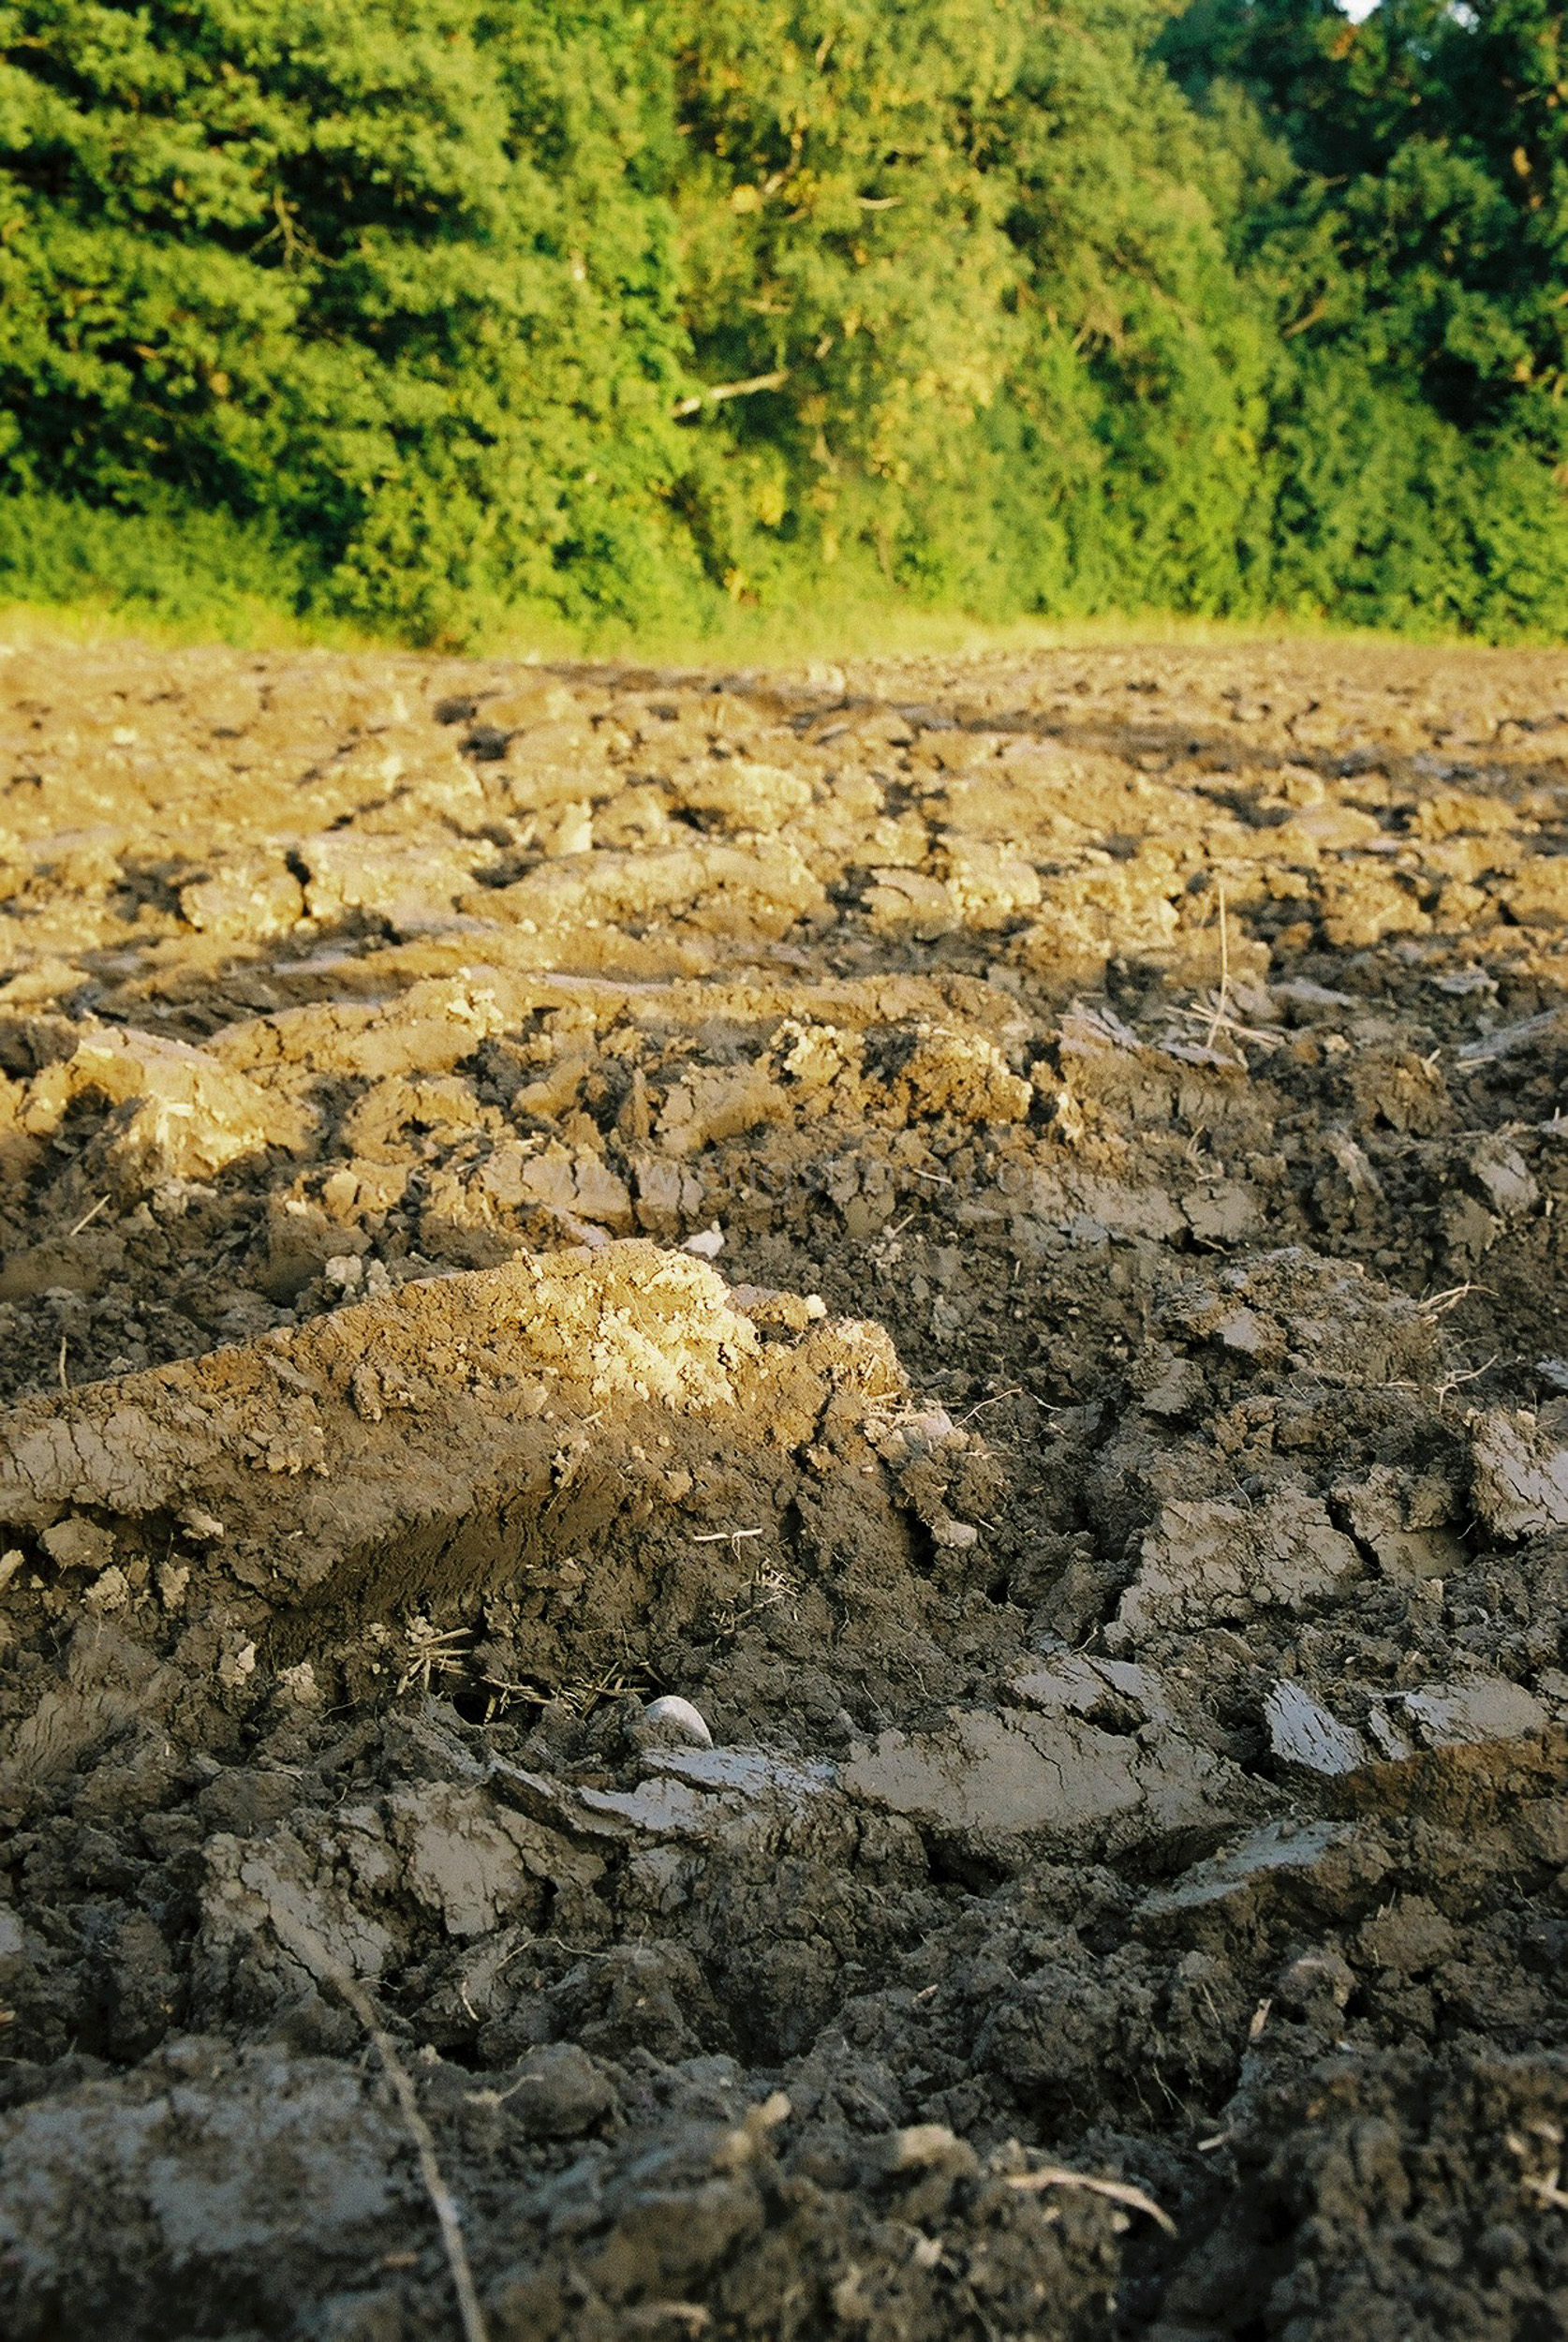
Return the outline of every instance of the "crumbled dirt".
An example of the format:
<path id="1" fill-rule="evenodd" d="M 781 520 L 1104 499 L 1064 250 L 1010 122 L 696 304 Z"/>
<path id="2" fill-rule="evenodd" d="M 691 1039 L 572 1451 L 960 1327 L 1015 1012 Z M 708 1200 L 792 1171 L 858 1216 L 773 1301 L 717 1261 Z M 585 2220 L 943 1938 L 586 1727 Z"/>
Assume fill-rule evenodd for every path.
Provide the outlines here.
<path id="1" fill-rule="evenodd" d="M 416 2342 L 465 2331 L 455 2231 L 491 2342 L 752 2337 L 1545 2342 L 1568 2328 L 1568 1352 L 1562 1253 L 1568 1178 L 1568 659 L 1346 647 L 1107 650 L 752 675 L 51 645 L 0 660 L 0 2320 L 7 2335 Z"/>

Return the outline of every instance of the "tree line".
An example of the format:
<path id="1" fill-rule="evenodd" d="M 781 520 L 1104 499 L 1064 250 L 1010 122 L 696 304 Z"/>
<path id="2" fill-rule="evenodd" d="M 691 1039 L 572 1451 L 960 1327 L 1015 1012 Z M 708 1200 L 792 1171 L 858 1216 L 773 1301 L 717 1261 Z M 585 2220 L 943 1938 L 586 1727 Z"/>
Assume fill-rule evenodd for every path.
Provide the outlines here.
<path id="1" fill-rule="evenodd" d="M 195 610 L 232 595 L 421 640 L 471 641 L 520 612 L 595 624 L 707 624 L 729 601 L 777 609 L 865 595 L 1004 616 L 1163 611 L 1244 619 L 1278 615 L 1500 639 L 1568 632 L 1568 40 L 1550 0 L 1385 0 L 1359 25 L 1322 0 L 0 0 L 0 592 L 113 592 Z"/>

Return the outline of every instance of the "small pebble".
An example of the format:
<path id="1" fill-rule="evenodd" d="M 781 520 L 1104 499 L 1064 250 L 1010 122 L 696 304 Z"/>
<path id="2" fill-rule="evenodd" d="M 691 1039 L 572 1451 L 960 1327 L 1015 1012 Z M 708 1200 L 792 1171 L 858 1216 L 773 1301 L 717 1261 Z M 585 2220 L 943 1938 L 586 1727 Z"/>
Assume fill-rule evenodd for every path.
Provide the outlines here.
<path id="1" fill-rule="evenodd" d="M 658 1737 L 705 1747 L 713 1747 L 712 1736 L 706 1722 L 694 1705 L 678 1696 L 664 1696 L 653 1701 L 643 1712 L 643 1722 L 645 1728 Z"/>

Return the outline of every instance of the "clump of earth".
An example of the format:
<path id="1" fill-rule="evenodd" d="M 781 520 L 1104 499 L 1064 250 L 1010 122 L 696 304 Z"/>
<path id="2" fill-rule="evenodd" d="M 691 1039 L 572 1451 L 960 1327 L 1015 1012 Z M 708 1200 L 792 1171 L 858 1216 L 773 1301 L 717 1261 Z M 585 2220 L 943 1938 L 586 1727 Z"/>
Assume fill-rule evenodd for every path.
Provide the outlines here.
<path id="1" fill-rule="evenodd" d="M 1106 649 L 742 674 L 37 644 L 0 660 L 0 2319 L 8 2336 L 536 2342 L 747 2337 L 1542 2341 L 1568 2327 L 1568 1339 L 1562 1290 L 1568 1169 L 1568 660 L 1342 645 Z"/>

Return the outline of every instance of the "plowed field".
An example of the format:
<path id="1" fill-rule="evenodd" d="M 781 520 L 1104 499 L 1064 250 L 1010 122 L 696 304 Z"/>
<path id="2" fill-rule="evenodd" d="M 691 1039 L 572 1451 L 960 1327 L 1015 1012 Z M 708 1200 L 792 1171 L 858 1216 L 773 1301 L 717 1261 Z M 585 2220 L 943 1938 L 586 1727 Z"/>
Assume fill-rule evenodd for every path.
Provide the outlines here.
<path id="1" fill-rule="evenodd" d="M 1568 658 L 1335 646 L 1102 649 L 749 674 L 36 644 L 0 658 L 0 2315 L 8 2337 L 850 2341 L 1546 2341 L 1568 2325 L 1568 1353 L 1562 1239 L 1568 1182 Z"/>

